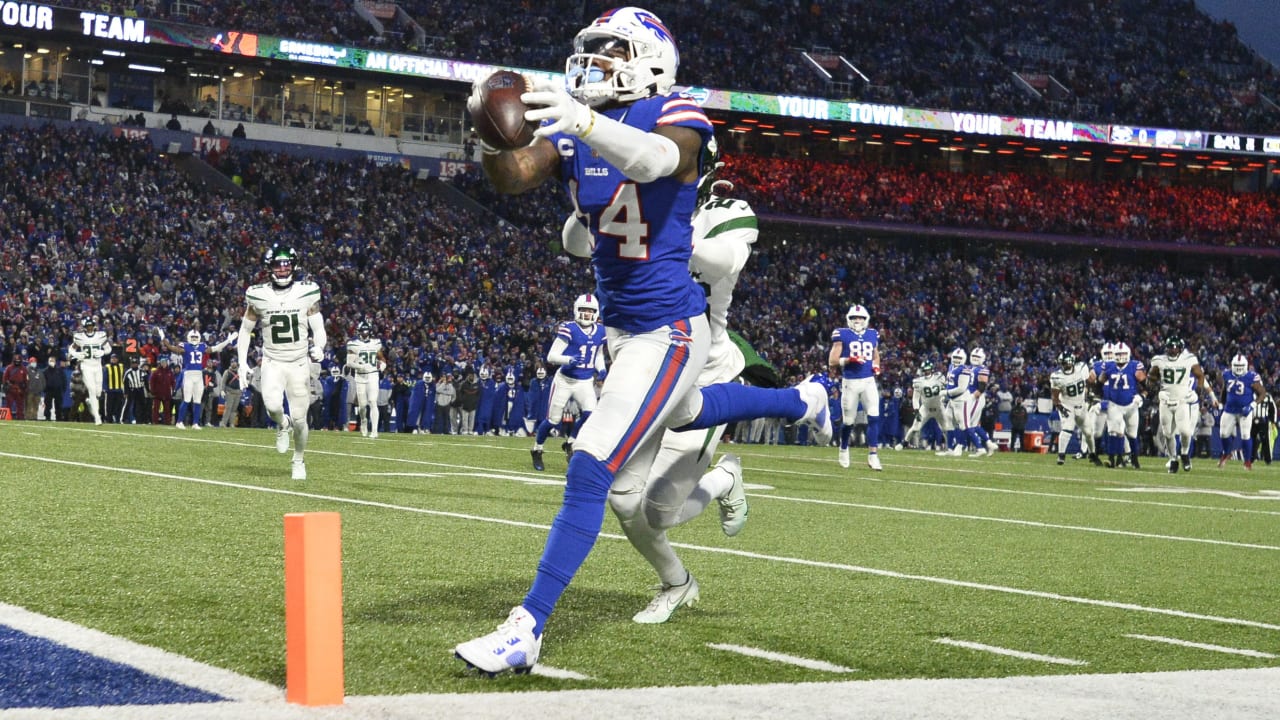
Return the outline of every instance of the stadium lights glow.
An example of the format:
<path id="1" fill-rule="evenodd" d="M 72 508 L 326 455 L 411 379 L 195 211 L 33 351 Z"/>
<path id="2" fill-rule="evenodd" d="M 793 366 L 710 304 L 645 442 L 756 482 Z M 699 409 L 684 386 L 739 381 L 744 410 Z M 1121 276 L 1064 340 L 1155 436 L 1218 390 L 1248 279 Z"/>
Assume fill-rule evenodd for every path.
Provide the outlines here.
<path id="1" fill-rule="evenodd" d="M 244 76 L 243 72 L 239 71 L 235 71 L 233 74 L 233 77 L 238 78 L 240 78 Z"/>
<path id="2" fill-rule="evenodd" d="M 102 50 L 102 54 L 106 56 L 120 57 L 124 57 L 125 53 L 121 51 L 106 49 Z"/>
<path id="3" fill-rule="evenodd" d="M 130 69 L 150 72 L 161 73 L 165 72 L 164 68 L 154 66 L 131 63 L 127 66 Z"/>
<path id="4" fill-rule="evenodd" d="M 105 64 L 105 61 L 98 59 L 95 59 L 97 58 L 89 60 L 91 64 L 101 66 Z"/>
<path id="5" fill-rule="evenodd" d="M 47 54 L 51 51 L 47 48 L 42 47 L 37 49 L 37 53 L 40 54 Z"/>

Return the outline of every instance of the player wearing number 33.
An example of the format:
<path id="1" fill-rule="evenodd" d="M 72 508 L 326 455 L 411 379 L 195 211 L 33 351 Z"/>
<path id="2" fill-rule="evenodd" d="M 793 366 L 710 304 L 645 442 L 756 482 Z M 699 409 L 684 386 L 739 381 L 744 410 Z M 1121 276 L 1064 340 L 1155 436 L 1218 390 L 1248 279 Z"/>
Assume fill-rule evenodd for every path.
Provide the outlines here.
<path id="1" fill-rule="evenodd" d="M 868 448 L 867 462 L 870 469 L 878 471 L 882 469 L 878 454 L 880 415 L 879 394 L 876 377 L 881 372 L 878 331 L 869 327 L 869 312 L 863 305 L 855 304 L 849 308 L 846 317 L 847 327 L 837 328 L 832 332 L 828 362 L 831 370 L 841 375 L 841 415 L 848 420 L 841 427 L 838 460 L 841 467 L 849 467 L 849 444 L 853 426 L 852 419 L 857 415 L 859 404 L 865 410 L 868 422 L 866 437 Z"/>
<path id="2" fill-rule="evenodd" d="M 546 621 L 599 535 L 611 486 L 626 465 L 647 469 L 654 463 L 665 427 L 695 429 L 759 417 L 778 417 L 808 423 L 831 437 L 825 391 L 816 383 L 776 390 L 727 383 L 698 388 L 697 379 L 708 357 L 711 338 L 705 291 L 691 278 L 692 217 L 712 126 L 694 98 L 670 92 L 677 80 L 678 52 L 670 32 L 654 14 L 636 7 L 607 11 L 577 34 L 566 68 L 566 86 L 540 79 L 520 99 L 531 108 L 524 118 L 542 123 L 530 145 L 506 152 L 484 147 L 483 169 L 498 191 L 513 194 L 534 190 L 551 177 L 559 178 L 594 240 L 591 255 L 600 310 L 612 363 L 593 413 L 580 430 L 568 467 L 562 504 L 547 539 L 531 588 L 496 631 L 455 646 L 455 656 L 486 674 L 529 672 L 539 659 Z M 473 115 L 480 111 L 480 80 L 467 104 Z"/>
<path id="3" fill-rule="evenodd" d="M 270 277 L 268 282 L 250 286 L 245 292 L 246 307 L 238 334 L 237 349 L 240 367 L 247 369 L 250 335 L 261 321 L 263 325 L 263 354 L 258 371 L 264 408 L 277 425 L 276 450 L 281 453 L 288 452 L 291 439 L 294 447 L 292 479 L 306 480 L 304 456 L 308 435 L 306 416 L 310 401 L 310 360 L 321 362 L 327 338 L 320 310 L 321 291 L 316 283 L 294 278 L 299 254 L 292 248 L 274 243 L 263 259 Z M 284 411 L 284 398 L 288 399 L 288 416 Z"/>

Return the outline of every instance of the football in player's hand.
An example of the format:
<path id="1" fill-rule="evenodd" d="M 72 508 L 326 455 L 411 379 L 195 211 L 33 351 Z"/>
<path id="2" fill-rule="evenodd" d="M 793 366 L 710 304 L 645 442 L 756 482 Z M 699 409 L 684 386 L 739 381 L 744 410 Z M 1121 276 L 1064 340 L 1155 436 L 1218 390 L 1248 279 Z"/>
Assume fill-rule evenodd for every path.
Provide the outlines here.
<path id="1" fill-rule="evenodd" d="M 479 112 L 473 112 L 473 121 L 478 135 L 486 143 L 497 150 L 511 150 L 526 146 L 533 140 L 536 125 L 525 120 L 524 114 L 529 108 L 520 98 L 527 89 L 527 80 L 522 74 L 501 69 L 483 80 L 479 89 Z"/>

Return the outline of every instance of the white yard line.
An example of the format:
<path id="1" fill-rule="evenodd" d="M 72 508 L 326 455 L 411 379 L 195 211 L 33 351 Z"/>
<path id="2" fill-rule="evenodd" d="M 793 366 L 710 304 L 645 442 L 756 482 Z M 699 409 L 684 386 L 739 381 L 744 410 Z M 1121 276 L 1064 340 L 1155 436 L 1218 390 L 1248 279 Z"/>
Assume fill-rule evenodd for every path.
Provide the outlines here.
<path id="1" fill-rule="evenodd" d="M 1048 592 L 922 575 L 916 575 L 869 567 L 748 552 L 728 548 L 695 545 L 672 542 L 672 546 L 696 551 L 733 555 L 739 557 L 864 574 L 887 578 L 917 581 L 1083 605 L 1162 615 L 1280 631 L 1280 625 L 1245 619 L 1211 615 L 1104 600 L 1064 595 Z M 421 508 L 278 488 L 266 487 L 135 469 L 109 466 L 37 456 L 0 452 L 1 457 L 90 469 L 110 473 L 118 473 L 305 498 L 366 507 L 375 507 L 433 516 L 484 522 L 549 531 L 550 525 Z M 626 541 L 623 535 L 602 532 L 599 537 Z"/>
<path id="2" fill-rule="evenodd" d="M 234 700 L 253 702 L 284 702 L 284 695 L 281 689 L 267 683 L 160 649 L 144 645 L 69 622 L 38 614 L 17 606 L 0 603 L 0 625 L 102 658 L 136 668 L 148 674 Z"/>
<path id="3" fill-rule="evenodd" d="M 1054 664 L 1072 666 L 1087 666 L 1088 662 L 1004 648 L 973 642 L 956 640 L 949 638 L 938 638 L 933 641 L 940 644 L 1023 659 Z"/>
<path id="4" fill-rule="evenodd" d="M 705 645 L 713 649 L 740 654 L 745 656 L 767 660 L 825 672 L 840 673 L 857 672 L 854 669 L 818 660 L 732 644 L 708 643 Z"/>
<path id="5" fill-rule="evenodd" d="M 1227 647 L 1218 645 L 1194 642 L 1159 636 L 1153 636 L 1137 634 L 1126 634 L 1125 637 L 1179 646 L 1250 657 L 1268 659 L 1277 659 L 1279 655 L 1253 650 Z"/>

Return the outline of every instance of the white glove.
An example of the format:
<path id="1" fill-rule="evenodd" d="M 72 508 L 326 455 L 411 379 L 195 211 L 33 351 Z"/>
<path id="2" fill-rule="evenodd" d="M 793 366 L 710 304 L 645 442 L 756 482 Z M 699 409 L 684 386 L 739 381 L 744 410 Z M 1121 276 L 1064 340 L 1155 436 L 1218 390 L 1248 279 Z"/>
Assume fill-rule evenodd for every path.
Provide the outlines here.
<path id="1" fill-rule="evenodd" d="M 385 362 L 378 360 L 376 368 L 379 372 L 384 372 L 387 366 Z"/>
<path id="2" fill-rule="evenodd" d="M 166 333 L 162 327 L 156 327 L 157 334 L 162 343 L 166 340 Z"/>
<path id="3" fill-rule="evenodd" d="M 481 101 L 480 97 L 482 84 L 487 80 L 488 76 L 483 77 L 477 77 L 473 82 L 470 94 L 467 99 L 466 104 L 466 109 L 473 117 L 479 115 L 481 110 Z"/>
<path id="4" fill-rule="evenodd" d="M 321 346 L 312 345 L 310 348 L 309 353 L 312 360 L 316 362 L 322 362 L 324 358 L 324 350 Z"/>
<path id="5" fill-rule="evenodd" d="M 548 137 L 556 133 L 561 132 L 580 137 L 587 135 L 594 125 L 594 112 L 587 106 L 573 99 L 563 87 L 543 78 L 535 78 L 533 82 L 533 90 L 522 94 L 521 99 L 524 103 L 534 107 L 525 113 L 525 119 L 530 122 L 539 123 L 544 120 L 551 119 L 552 123 L 540 126 L 534 134 L 539 137 Z"/>

